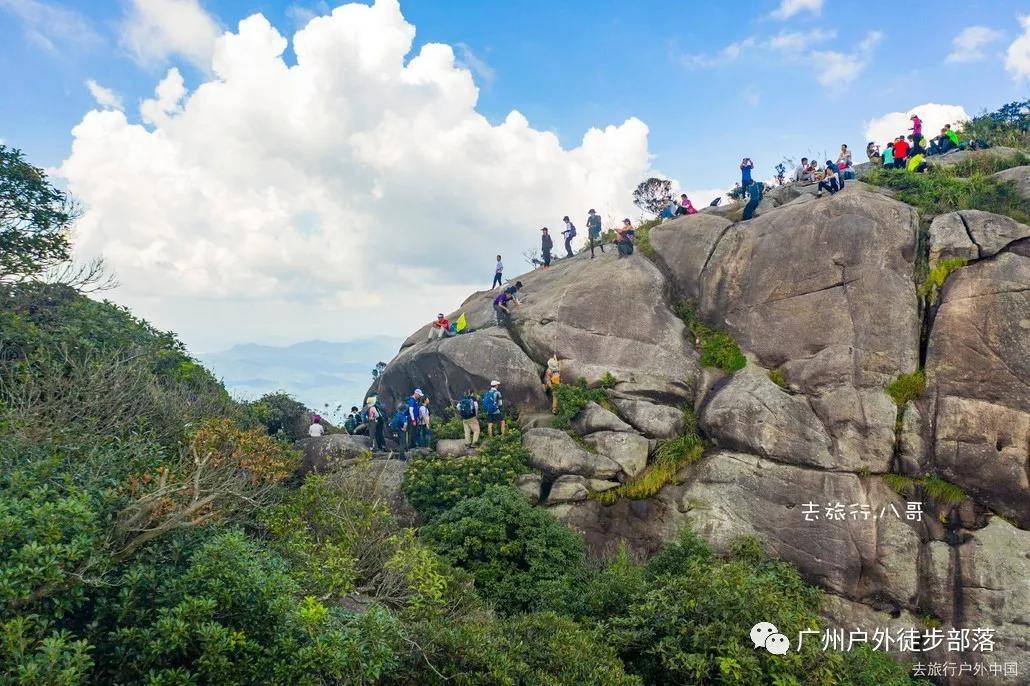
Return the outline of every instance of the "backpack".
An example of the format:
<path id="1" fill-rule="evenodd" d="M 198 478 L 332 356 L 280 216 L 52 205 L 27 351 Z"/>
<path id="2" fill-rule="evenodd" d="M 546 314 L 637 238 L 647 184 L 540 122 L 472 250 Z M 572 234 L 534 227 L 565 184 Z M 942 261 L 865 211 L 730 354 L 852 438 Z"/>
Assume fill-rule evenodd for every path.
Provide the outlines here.
<path id="1" fill-rule="evenodd" d="M 568 236 L 569 239 L 576 237 L 577 233 L 576 227 L 570 222 L 567 230 L 569 231 Z"/>
<path id="2" fill-rule="evenodd" d="M 399 410 L 394 414 L 389 423 L 389 428 L 395 431 L 399 431 L 403 429 L 407 421 L 407 409 L 403 410 Z"/>
<path id="3" fill-rule="evenodd" d="M 463 419 L 469 419 L 476 416 L 475 406 L 475 402 L 473 398 L 467 395 L 460 399 L 458 406 L 458 410 L 459 416 Z"/>
<path id="4" fill-rule="evenodd" d="M 488 414 L 496 414 L 499 412 L 498 399 L 500 394 L 492 389 L 485 392 L 482 396 L 482 404 L 484 411 Z"/>

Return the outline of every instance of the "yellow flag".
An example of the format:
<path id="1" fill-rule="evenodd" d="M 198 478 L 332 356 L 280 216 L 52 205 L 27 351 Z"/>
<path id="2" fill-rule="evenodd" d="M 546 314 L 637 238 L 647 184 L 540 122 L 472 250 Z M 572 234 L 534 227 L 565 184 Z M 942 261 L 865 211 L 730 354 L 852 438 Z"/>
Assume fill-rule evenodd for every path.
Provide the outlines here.
<path id="1" fill-rule="evenodd" d="M 455 328 L 456 332 L 462 332 L 467 326 L 467 321 L 466 316 L 463 312 L 456 321 Z"/>

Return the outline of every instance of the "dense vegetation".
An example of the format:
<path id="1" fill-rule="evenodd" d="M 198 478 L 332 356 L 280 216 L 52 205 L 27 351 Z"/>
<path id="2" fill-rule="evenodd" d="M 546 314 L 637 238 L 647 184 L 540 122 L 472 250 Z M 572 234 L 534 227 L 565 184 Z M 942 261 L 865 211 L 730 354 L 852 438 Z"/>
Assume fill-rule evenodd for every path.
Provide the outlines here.
<path id="1" fill-rule="evenodd" d="M 0 147 L 7 177 L 0 203 L 18 197 L 0 230 L 5 250 L 0 299 L 0 685 L 136 684 L 593 684 L 694 683 L 761 684 L 909 683 L 905 670 L 880 654 L 804 651 L 779 658 L 750 647 L 747 630 L 758 620 L 773 621 L 788 634 L 817 625 L 818 594 L 791 567 L 765 559 L 752 541 L 724 558 L 690 535 L 645 565 L 623 552 L 606 562 L 586 557 L 584 541 L 510 486 L 527 464 L 516 433 L 487 442 L 477 455 L 457 460 L 425 456 L 409 465 L 404 489 L 425 524 L 420 529 L 393 513 L 369 459 L 338 473 L 293 479 L 300 456 L 290 447 L 306 410 L 281 393 L 241 405 L 176 340 L 110 303 L 86 297 L 81 291 L 99 272 L 52 271 L 67 258 L 68 200 L 18 155 Z M 692 429 L 679 441 L 669 441 L 659 457 L 679 464 L 701 446 Z M 586 403 L 593 393 L 576 385 L 571 403 Z"/>

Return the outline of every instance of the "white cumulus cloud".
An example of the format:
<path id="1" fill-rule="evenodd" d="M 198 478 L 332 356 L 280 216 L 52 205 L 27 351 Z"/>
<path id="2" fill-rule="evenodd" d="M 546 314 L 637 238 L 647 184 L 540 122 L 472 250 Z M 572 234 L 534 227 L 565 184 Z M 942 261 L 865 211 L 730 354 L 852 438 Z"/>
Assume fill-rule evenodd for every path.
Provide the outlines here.
<path id="1" fill-rule="evenodd" d="M 777 9 L 772 12 L 771 16 L 776 19 L 785 20 L 801 12 L 805 11 L 817 14 L 821 11 L 823 4 L 823 0 L 781 0 L 780 4 Z"/>
<path id="2" fill-rule="evenodd" d="M 1030 79 L 1030 15 L 1019 16 L 1019 21 L 1022 27 L 1023 33 L 1008 46 L 1006 53 L 1005 66 L 1016 81 Z"/>
<path id="3" fill-rule="evenodd" d="M 97 104 L 104 108 L 119 110 L 123 110 L 124 108 L 121 97 L 114 91 L 101 85 L 94 80 L 90 79 L 86 81 L 87 88 Z"/>
<path id="4" fill-rule="evenodd" d="M 936 135 L 945 124 L 955 124 L 971 119 L 963 106 L 932 103 L 927 103 L 913 107 L 905 112 L 892 112 L 865 122 L 865 139 L 881 145 L 899 135 L 907 135 L 912 124 L 910 118 L 912 114 L 918 115 L 923 123 L 923 132 L 928 138 Z"/>
<path id="5" fill-rule="evenodd" d="M 982 26 L 970 26 L 962 30 L 952 41 L 952 49 L 946 58 L 947 63 L 965 63 L 983 60 L 986 56 L 984 48 L 999 39 L 1002 35 L 1000 31 Z"/>
<path id="6" fill-rule="evenodd" d="M 116 296 L 162 324 L 190 334 L 206 319 L 239 330 L 200 344 L 214 346 L 267 333 L 270 328 L 289 331 L 288 339 L 402 332 L 489 281 L 492 256 L 501 252 L 515 274 L 523 249 L 538 247 L 540 225 L 556 226 L 566 213 L 581 221 L 591 206 L 607 217 L 632 213 L 631 190 L 649 171 L 648 128 L 638 119 L 587 131 L 578 145 L 566 149 L 553 133 L 537 130 L 516 110 L 495 126 L 476 111 L 478 91 L 469 69 L 458 66 L 451 46 L 429 43 L 410 56 L 415 28 L 404 20 L 396 0 L 380 0 L 371 6 L 348 4 L 312 20 L 292 38 L 297 63 L 289 67 L 281 58 L 288 41 L 261 15 L 250 16 L 215 42 L 210 79 L 188 92 L 178 71 L 171 70 L 141 107 L 142 125 L 116 110 L 90 111 L 73 130 L 73 148 L 59 171 L 86 209 L 78 227 L 78 250 L 87 255 L 103 253 L 123 284 Z"/>
<path id="7" fill-rule="evenodd" d="M 820 84 L 832 91 L 841 89 L 852 83 L 865 69 L 872 57 L 873 52 L 884 36 L 880 31 L 870 31 L 863 39 L 853 52 L 845 53 L 834 51 L 821 51 L 812 55 L 812 62 L 817 73 L 816 77 Z"/>
<path id="8" fill-rule="evenodd" d="M 217 21 L 207 13 L 197 0 L 130 0 L 127 12 L 121 24 L 121 42 L 139 64 L 148 65 L 161 62 L 172 55 L 179 55 L 201 68 L 209 67 L 213 48 L 220 31 Z"/>

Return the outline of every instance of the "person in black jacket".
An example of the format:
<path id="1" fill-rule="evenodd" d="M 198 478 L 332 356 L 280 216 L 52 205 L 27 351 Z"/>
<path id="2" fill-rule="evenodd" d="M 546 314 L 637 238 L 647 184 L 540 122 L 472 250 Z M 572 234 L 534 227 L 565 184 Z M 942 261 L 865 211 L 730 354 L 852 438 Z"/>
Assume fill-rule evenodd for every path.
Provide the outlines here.
<path id="1" fill-rule="evenodd" d="M 544 226 L 541 230 L 542 234 L 541 241 L 541 255 L 544 269 L 550 267 L 551 257 L 551 251 L 553 246 L 553 242 L 548 232 L 548 228 Z"/>

